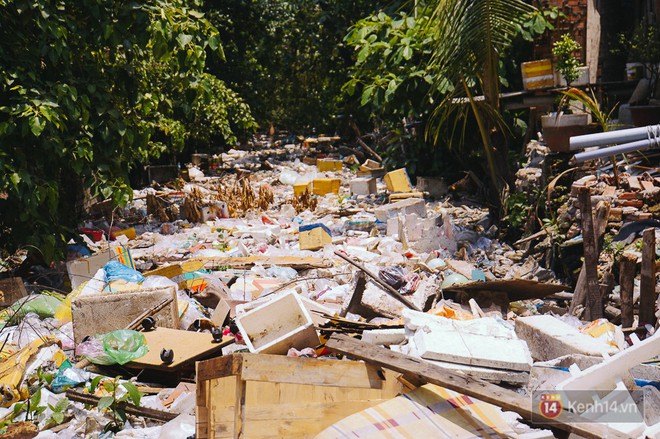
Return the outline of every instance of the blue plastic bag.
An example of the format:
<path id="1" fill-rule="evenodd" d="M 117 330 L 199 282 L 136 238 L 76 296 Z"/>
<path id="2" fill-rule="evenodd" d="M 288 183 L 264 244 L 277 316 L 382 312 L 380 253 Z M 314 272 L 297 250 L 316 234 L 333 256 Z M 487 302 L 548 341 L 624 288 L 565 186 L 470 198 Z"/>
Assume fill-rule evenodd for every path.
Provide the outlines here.
<path id="1" fill-rule="evenodd" d="M 108 282 L 115 280 L 123 280 L 129 282 L 142 283 L 145 279 L 143 275 L 139 272 L 126 266 L 121 263 L 117 261 L 109 261 L 104 267 L 104 271 Z"/>

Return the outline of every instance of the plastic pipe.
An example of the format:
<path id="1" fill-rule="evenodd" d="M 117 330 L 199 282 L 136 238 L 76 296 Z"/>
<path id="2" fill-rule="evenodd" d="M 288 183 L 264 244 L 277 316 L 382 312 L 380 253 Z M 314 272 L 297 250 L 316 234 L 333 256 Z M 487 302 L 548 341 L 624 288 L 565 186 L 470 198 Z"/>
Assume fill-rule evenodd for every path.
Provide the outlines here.
<path id="1" fill-rule="evenodd" d="M 660 132 L 660 124 L 636 128 L 599 133 L 570 137 L 570 150 L 583 149 L 587 147 L 607 145 L 608 144 L 615 144 L 628 143 L 648 138 L 649 134 L 649 130 L 656 130 Z"/>
<path id="2" fill-rule="evenodd" d="M 574 160 L 577 164 L 588 160 L 593 160 L 604 157 L 636 151 L 649 149 L 654 146 L 657 146 L 656 140 L 643 139 L 638 141 L 609 147 L 581 153 L 575 154 Z"/>

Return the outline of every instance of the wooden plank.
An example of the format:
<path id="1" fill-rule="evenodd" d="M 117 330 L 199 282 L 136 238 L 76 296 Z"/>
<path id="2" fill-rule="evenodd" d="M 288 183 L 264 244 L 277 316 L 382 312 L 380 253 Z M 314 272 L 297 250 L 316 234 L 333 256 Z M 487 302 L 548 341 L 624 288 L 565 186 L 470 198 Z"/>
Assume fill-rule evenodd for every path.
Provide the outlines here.
<path id="1" fill-rule="evenodd" d="M 142 357 L 125 364 L 130 368 L 144 368 L 160 370 L 169 372 L 177 370 L 195 360 L 216 354 L 221 355 L 222 348 L 234 342 L 234 337 L 223 337 L 222 341 L 218 343 L 214 342 L 211 333 L 194 332 L 158 327 L 151 331 L 142 332 L 146 339 L 146 343 L 150 351 Z M 172 349 L 174 353 L 174 362 L 165 365 L 160 358 L 161 349 Z"/>
<path id="2" fill-rule="evenodd" d="M 621 257 L 619 267 L 620 277 L 619 281 L 620 285 L 621 311 L 621 324 L 623 328 L 628 328 L 632 327 L 634 319 L 633 310 L 633 300 L 634 282 L 637 256 L 627 253 L 623 253 Z"/>
<path id="3" fill-rule="evenodd" d="M 655 270 L 655 251 L 656 247 L 655 238 L 655 228 L 648 228 L 643 231 L 642 238 L 643 242 L 642 247 L 641 278 L 640 287 L 639 325 L 648 324 L 654 326 L 657 320 L 655 313 L 655 309 L 656 295 L 655 291 L 656 287 L 655 279 L 656 275 Z"/>
<path id="4" fill-rule="evenodd" d="M 250 256 L 248 257 L 214 257 L 200 258 L 204 263 L 204 267 L 219 267 L 217 266 L 247 269 L 252 267 L 257 264 L 263 265 L 265 267 L 269 267 L 274 265 L 293 268 L 299 270 L 304 269 L 327 268 L 331 266 L 331 263 L 320 258 L 310 257 L 276 256 Z"/>
<path id="5" fill-rule="evenodd" d="M 585 271 L 586 283 L 586 306 L 584 318 L 587 320 L 595 320 L 603 317 L 603 305 L 600 294 L 600 289 L 598 283 L 598 274 L 597 270 L 599 254 L 596 242 L 596 238 L 592 213 L 592 208 L 590 190 L 588 187 L 578 187 L 578 205 L 581 213 L 582 221 L 582 229 L 584 252 L 584 259 L 583 270 Z M 575 301 L 579 298 L 574 297 Z"/>
<path id="6" fill-rule="evenodd" d="M 336 386 L 338 382 L 343 386 L 361 388 L 382 388 L 383 380 L 379 375 L 377 368 L 364 363 L 329 360 L 321 360 L 310 358 L 293 358 L 283 356 L 262 354 L 258 355 L 243 355 L 243 364 L 241 374 L 244 381 L 259 381 L 304 384 L 319 386 Z"/>
<path id="7" fill-rule="evenodd" d="M 521 415 L 526 420 L 532 420 L 532 409 L 530 399 L 490 383 L 451 372 L 418 358 L 414 358 L 363 342 L 344 335 L 334 334 L 326 344 L 327 349 L 366 361 L 379 366 L 400 372 L 418 379 L 450 389 L 495 405 L 505 410 L 513 411 Z M 563 430 L 581 435 L 587 438 L 616 437 L 622 437 L 619 433 L 602 425 L 578 423 L 579 418 L 565 411 L 559 417 L 554 420 L 556 426 Z"/>
<path id="8" fill-rule="evenodd" d="M 203 361 L 196 362 L 196 378 L 198 382 L 235 375 L 236 375 L 241 371 L 243 357 L 240 353 L 227 356 L 219 357 Z"/>

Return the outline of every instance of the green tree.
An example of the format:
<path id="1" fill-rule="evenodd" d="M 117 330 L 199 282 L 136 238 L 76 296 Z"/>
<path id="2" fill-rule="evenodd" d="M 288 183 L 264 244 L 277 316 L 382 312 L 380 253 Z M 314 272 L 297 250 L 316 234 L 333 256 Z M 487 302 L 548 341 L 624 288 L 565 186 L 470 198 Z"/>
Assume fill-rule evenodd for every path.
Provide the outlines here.
<path id="1" fill-rule="evenodd" d="M 456 138 L 445 134 L 459 132 L 459 142 L 464 144 L 467 122 L 470 118 L 476 123 L 484 154 L 486 168 L 491 181 L 492 201 L 495 207 L 502 207 L 512 176 L 510 170 L 507 144 L 504 137 L 508 128 L 501 113 L 500 102 L 500 56 L 510 47 L 513 40 L 519 33 L 525 20 L 535 8 L 520 0 L 435 0 L 432 20 L 436 44 L 432 62 L 439 70 L 438 81 L 448 81 L 455 87 L 438 104 L 434 111 L 434 124 L 430 126 L 429 135 L 436 140 L 445 135 L 450 145 L 456 143 Z M 453 129 L 447 130 L 447 125 L 453 125 Z"/>
<path id="2" fill-rule="evenodd" d="M 317 0 L 225 0 L 221 2 L 206 1 L 207 16 L 219 29 L 225 47 L 226 63 L 211 61 L 209 71 L 225 81 L 243 97 L 253 110 L 257 121 L 266 130 L 270 124 L 286 129 L 299 131 L 315 127 L 322 130 L 334 128 L 333 115 L 345 111 L 345 105 L 353 103 L 340 101 L 341 87 L 350 78 L 349 69 L 354 63 L 353 50 L 344 43 L 343 38 L 356 20 L 380 9 L 381 2 L 375 0 L 339 1 Z"/>
<path id="3" fill-rule="evenodd" d="M 222 54 L 218 30 L 195 9 L 196 1 L 172 0 L 154 0 L 138 3 L 92 0 L 81 2 L 67 2 L 59 0 L 0 0 L 0 195 L 0 248 L 11 250 L 25 243 L 40 250 L 46 260 L 60 256 L 64 243 L 73 235 L 79 217 L 76 202 L 83 188 L 89 188 L 94 195 L 112 199 L 117 204 L 125 204 L 133 196 L 127 177 L 131 167 L 167 152 L 175 152 L 183 147 L 195 122 L 211 116 L 208 111 L 211 106 L 226 107 L 226 111 L 215 114 L 208 129 L 228 139 L 233 135 L 232 123 L 249 129 L 251 122 L 242 103 L 228 89 L 224 95 L 233 102 L 227 103 L 211 97 L 222 84 L 203 74 L 207 53 Z M 243 117 L 239 124 L 228 120 L 233 112 Z M 192 134 L 210 137 L 210 132 Z"/>

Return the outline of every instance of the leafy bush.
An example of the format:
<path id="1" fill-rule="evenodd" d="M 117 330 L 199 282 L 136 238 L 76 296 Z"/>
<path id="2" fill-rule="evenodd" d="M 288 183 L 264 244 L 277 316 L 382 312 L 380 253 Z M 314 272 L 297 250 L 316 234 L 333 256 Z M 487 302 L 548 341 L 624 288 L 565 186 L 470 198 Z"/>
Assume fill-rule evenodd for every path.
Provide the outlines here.
<path id="1" fill-rule="evenodd" d="M 151 0 L 139 3 L 110 2 L 95 0 L 80 2 L 0 0 L 0 170 L 0 247 L 10 251 L 24 243 L 39 249 L 46 261 L 61 256 L 64 243 L 72 236 L 80 213 L 77 208 L 84 188 L 89 188 L 94 196 L 111 199 L 118 205 L 126 204 L 133 195 L 127 177 L 131 167 L 167 152 L 180 151 L 191 136 L 205 141 L 215 134 L 228 141 L 233 139 L 235 128 L 250 128 L 253 124 L 243 103 L 221 83 L 203 74 L 207 53 L 222 57 L 219 33 L 200 13 L 188 6 L 198 2 L 179 0 Z M 197 126 L 201 120 L 207 122 L 202 130 Z"/>

